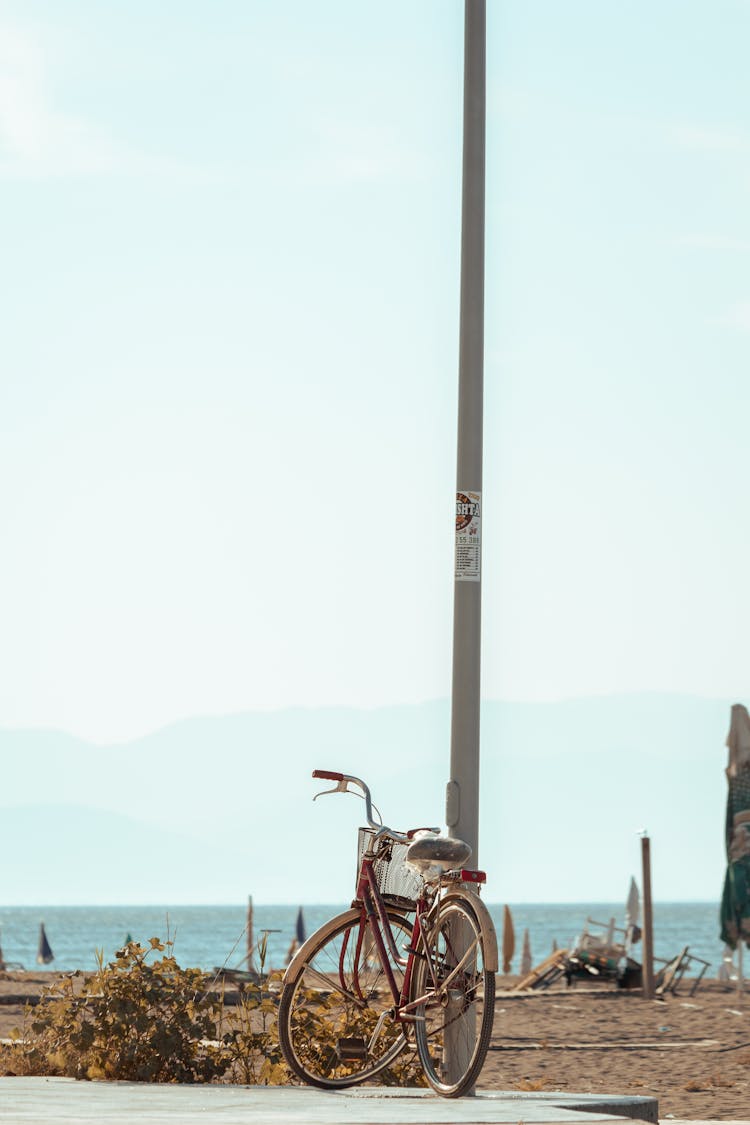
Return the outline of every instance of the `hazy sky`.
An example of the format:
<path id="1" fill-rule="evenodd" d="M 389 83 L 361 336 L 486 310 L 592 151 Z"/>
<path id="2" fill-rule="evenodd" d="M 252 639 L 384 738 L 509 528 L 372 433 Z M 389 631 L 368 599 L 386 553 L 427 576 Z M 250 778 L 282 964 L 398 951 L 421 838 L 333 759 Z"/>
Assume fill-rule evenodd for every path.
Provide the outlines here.
<path id="1" fill-rule="evenodd" d="M 340 2 L 0 0 L 0 521 L 0 726 L 55 726 L 104 742 L 134 736 L 184 716 L 299 704 L 382 704 L 445 697 L 450 689 L 457 365 L 463 7 L 459 0 Z M 747 506 L 750 309 L 750 121 L 748 0 L 488 0 L 487 220 L 483 694 L 488 698 L 544 699 L 646 689 L 746 699 L 750 693 Z"/>

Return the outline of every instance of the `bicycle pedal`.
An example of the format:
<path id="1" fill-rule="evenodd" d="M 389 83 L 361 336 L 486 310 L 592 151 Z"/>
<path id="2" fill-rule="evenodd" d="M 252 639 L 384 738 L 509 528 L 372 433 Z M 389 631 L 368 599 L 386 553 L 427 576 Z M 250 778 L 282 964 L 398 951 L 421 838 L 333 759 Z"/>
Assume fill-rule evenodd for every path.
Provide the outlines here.
<path id="1" fill-rule="evenodd" d="M 355 1060 L 363 1060 L 367 1058 L 367 1042 L 364 1038 L 358 1037 L 345 1037 L 337 1040 L 336 1052 L 340 1061 Z"/>

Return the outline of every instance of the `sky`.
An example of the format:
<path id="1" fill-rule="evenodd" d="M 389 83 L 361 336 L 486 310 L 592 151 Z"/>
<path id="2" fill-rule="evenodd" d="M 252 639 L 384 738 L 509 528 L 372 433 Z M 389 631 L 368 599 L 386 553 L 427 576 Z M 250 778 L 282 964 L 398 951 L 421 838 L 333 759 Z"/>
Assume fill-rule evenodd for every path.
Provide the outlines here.
<path id="1" fill-rule="evenodd" d="M 307 705 L 371 707 L 445 698 L 450 695 L 460 250 L 463 5 L 456 0 L 271 2 L 0 0 L 0 622 L 0 727 L 56 728 L 101 743 L 118 743 L 187 717 Z M 552 700 L 650 690 L 747 700 L 750 548 L 746 516 L 750 317 L 750 113 L 746 54 L 750 23 L 748 0 L 569 0 L 488 0 L 485 408 L 483 506 L 483 694 L 487 699 Z"/>

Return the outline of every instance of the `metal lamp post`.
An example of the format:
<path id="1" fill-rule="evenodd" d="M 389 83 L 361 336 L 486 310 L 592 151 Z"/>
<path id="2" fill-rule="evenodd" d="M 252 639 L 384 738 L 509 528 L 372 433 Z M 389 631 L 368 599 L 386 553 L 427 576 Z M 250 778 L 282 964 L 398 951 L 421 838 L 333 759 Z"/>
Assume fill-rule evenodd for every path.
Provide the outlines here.
<path id="1" fill-rule="evenodd" d="M 450 776 L 446 799 L 446 822 L 450 833 L 472 845 L 474 867 L 478 862 L 481 594 L 484 300 L 486 60 L 486 0 L 465 0 L 464 89 L 461 264 L 456 522 Z M 448 1019 L 444 1043 L 444 1064 L 449 1081 L 465 1070 L 470 1036 L 467 1021 L 476 1019 L 473 1009 L 454 1020 Z M 455 934 L 454 941 L 462 943 L 461 935 Z"/>
<path id="2" fill-rule="evenodd" d="M 475 866 L 478 856 L 479 740 L 481 620 L 481 568 L 484 300 L 485 124 L 485 0 L 465 0 L 465 58 L 459 376 L 456 525 L 450 779 L 447 792 L 446 822 L 452 833 L 472 846 Z"/>

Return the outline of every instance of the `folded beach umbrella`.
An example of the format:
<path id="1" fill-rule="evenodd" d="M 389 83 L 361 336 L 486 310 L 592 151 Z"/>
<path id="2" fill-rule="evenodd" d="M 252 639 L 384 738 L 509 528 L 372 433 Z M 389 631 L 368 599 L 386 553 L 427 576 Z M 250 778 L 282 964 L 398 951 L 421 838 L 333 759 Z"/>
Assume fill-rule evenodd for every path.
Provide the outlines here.
<path id="1" fill-rule="evenodd" d="M 515 935 L 512 917 L 509 907 L 505 904 L 503 915 L 502 944 L 503 972 L 510 973 L 512 960 L 515 950 Z"/>
<path id="2" fill-rule="evenodd" d="M 524 932 L 520 971 L 524 976 L 531 972 L 532 968 L 532 957 L 531 953 L 529 932 L 526 928 Z"/>
<path id="3" fill-rule="evenodd" d="M 726 771 L 728 786 L 725 832 L 728 865 L 725 878 L 720 912 L 721 940 L 733 950 L 744 942 L 750 949 L 750 716 L 744 706 L 735 703 L 731 710 L 730 730 L 727 739 L 729 758 Z"/>
<path id="4" fill-rule="evenodd" d="M 306 932 L 302 907 L 300 905 L 295 925 L 295 935 L 291 943 L 287 952 L 286 961 L 287 966 L 291 962 L 292 958 L 299 948 L 304 942 L 306 938 Z"/>
<path id="5" fill-rule="evenodd" d="M 300 905 L 296 921 L 296 940 L 299 945 L 302 945 L 306 939 L 306 932 L 302 907 Z"/>
<path id="6" fill-rule="evenodd" d="M 632 875 L 625 906 L 625 926 L 626 930 L 639 926 L 640 920 L 640 899 L 638 887 Z"/>
<path id="7" fill-rule="evenodd" d="M 40 925 L 40 929 L 38 951 L 36 960 L 38 964 L 48 964 L 54 960 L 54 955 L 47 938 L 43 921 Z"/>

